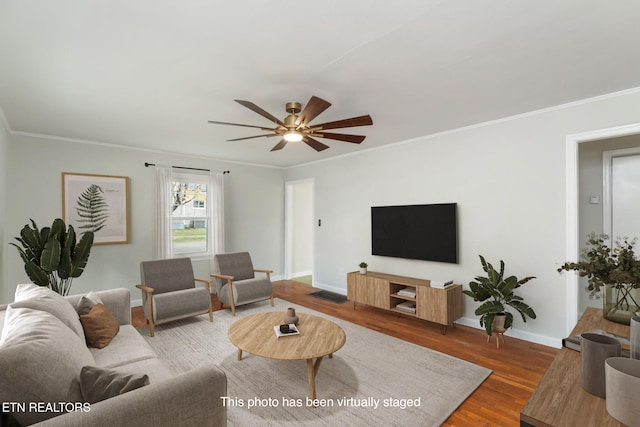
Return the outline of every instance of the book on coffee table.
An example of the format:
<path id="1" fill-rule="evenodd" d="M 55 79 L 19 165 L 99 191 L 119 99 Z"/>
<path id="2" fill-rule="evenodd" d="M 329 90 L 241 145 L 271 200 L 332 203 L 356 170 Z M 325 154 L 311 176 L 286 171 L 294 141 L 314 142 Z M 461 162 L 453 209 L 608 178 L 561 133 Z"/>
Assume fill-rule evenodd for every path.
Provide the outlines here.
<path id="1" fill-rule="evenodd" d="M 277 339 L 278 338 L 285 336 L 299 335 L 299 331 L 297 328 L 295 324 L 289 324 L 289 332 L 281 332 L 280 329 L 280 325 L 274 326 L 274 331 L 276 335 Z"/>

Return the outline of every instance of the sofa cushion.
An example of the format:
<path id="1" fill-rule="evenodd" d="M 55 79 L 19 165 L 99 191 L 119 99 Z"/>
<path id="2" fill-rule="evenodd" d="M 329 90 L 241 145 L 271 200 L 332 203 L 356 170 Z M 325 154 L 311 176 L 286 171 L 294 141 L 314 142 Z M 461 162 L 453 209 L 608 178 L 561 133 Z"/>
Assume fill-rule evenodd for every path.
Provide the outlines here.
<path id="1" fill-rule="evenodd" d="M 87 294 L 82 296 L 78 302 L 76 306 L 76 310 L 79 315 L 83 315 L 88 314 L 91 309 L 97 304 L 103 304 L 103 302 L 100 298 L 95 292 L 92 291 Z"/>
<path id="2" fill-rule="evenodd" d="M 5 323 L 0 340 L 0 402 L 20 402 L 28 405 L 28 402 L 81 402 L 82 398 L 78 382 L 82 367 L 96 364 L 84 341 L 56 317 L 48 312 L 25 308 L 17 308 L 9 306 L 6 313 Z M 55 416 L 58 412 L 27 412 L 13 413 L 16 419 L 23 425 L 31 424 Z"/>
<path id="3" fill-rule="evenodd" d="M 82 368 L 80 376 L 80 386 L 83 397 L 85 401 L 93 404 L 106 399 L 131 391 L 149 384 L 149 377 L 144 374 L 122 374 L 115 370 L 90 366 L 86 366 Z"/>
<path id="4" fill-rule="evenodd" d="M 14 308 L 29 308 L 47 312 L 59 319 L 62 323 L 66 325 L 80 337 L 84 339 L 84 333 L 77 312 L 71 303 L 70 303 L 62 296 L 53 291 L 49 288 L 32 284 L 19 284 L 16 289 L 15 296 L 15 301 L 9 305 Z"/>
<path id="5" fill-rule="evenodd" d="M 157 358 L 156 354 L 136 329 L 130 325 L 120 325 L 120 330 L 108 346 L 101 349 L 91 348 L 89 349 L 95 360 L 95 366 L 108 368 L 112 368 L 142 360 L 148 359 Z"/>
<path id="6" fill-rule="evenodd" d="M 99 303 L 93 306 L 88 313 L 80 316 L 80 321 L 84 330 L 87 344 L 91 347 L 101 349 L 107 346 L 118 333 L 120 328 L 120 325 L 104 304 Z"/>
<path id="7" fill-rule="evenodd" d="M 124 375 L 130 374 L 143 373 L 149 377 L 150 384 L 155 384 L 159 382 L 173 378 L 175 375 L 172 370 L 168 367 L 166 362 L 158 358 L 150 358 L 126 364 L 112 368 L 110 368 Z"/>

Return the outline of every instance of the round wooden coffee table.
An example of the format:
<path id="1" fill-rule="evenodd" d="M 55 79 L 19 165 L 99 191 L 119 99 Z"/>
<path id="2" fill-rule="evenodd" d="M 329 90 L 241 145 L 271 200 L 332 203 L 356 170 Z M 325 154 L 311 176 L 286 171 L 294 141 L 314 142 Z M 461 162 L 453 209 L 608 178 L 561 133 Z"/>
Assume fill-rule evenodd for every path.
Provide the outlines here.
<path id="1" fill-rule="evenodd" d="M 300 333 L 297 335 L 277 337 L 273 328 L 283 323 L 286 312 L 268 312 L 248 316 L 233 323 L 228 332 L 229 339 L 238 349 L 238 360 L 242 360 L 242 351 L 261 357 L 284 360 L 306 360 L 307 366 L 310 395 L 311 400 L 316 400 L 315 377 L 325 355 L 330 357 L 345 344 L 346 338 L 344 331 L 336 324 L 324 318 L 304 313 L 296 313 L 299 317 L 298 329 Z"/>

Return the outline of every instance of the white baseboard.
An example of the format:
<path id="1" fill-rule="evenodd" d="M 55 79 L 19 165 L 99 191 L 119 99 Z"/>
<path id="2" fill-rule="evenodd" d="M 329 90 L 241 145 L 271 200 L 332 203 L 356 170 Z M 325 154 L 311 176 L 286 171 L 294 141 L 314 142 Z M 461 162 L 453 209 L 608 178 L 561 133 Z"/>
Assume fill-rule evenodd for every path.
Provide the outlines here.
<path id="1" fill-rule="evenodd" d="M 318 288 L 346 296 L 346 291 L 344 288 L 320 283 L 314 283 L 314 288 Z"/>
<path id="2" fill-rule="evenodd" d="M 561 339 L 538 334 L 532 333 L 515 328 L 511 328 L 507 330 L 506 336 L 510 336 L 527 341 L 555 348 L 562 348 L 562 341 Z M 478 329 L 481 329 L 478 318 L 472 318 L 462 317 L 454 323 Z"/>
<path id="3" fill-rule="evenodd" d="M 306 276 L 312 275 L 312 271 L 310 270 L 308 271 L 299 272 L 293 273 L 291 274 L 291 278 L 301 277 Z"/>

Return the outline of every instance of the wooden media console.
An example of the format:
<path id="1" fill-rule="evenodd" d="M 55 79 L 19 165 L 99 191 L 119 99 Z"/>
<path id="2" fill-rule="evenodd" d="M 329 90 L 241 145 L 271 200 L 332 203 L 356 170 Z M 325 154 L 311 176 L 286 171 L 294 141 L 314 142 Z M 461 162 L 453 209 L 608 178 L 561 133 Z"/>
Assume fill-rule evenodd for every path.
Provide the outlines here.
<path id="1" fill-rule="evenodd" d="M 462 317 L 462 285 L 458 284 L 450 285 L 443 289 L 430 287 L 430 280 L 414 278 L 376 272 L 368 272 L 364 275 L 357 272 L 349 272 L 347 276 L 347 297 L 354 302 L 354 310 L 359 303 L 410 316 L 436 323 L 440 325 L 441 331 L 445 335 L 447 326 L 454 326 L 454 321 Z M 410 305 L 415 305 L 415 312 L 407 311 L 396 307 L 405 302 Z"/>

